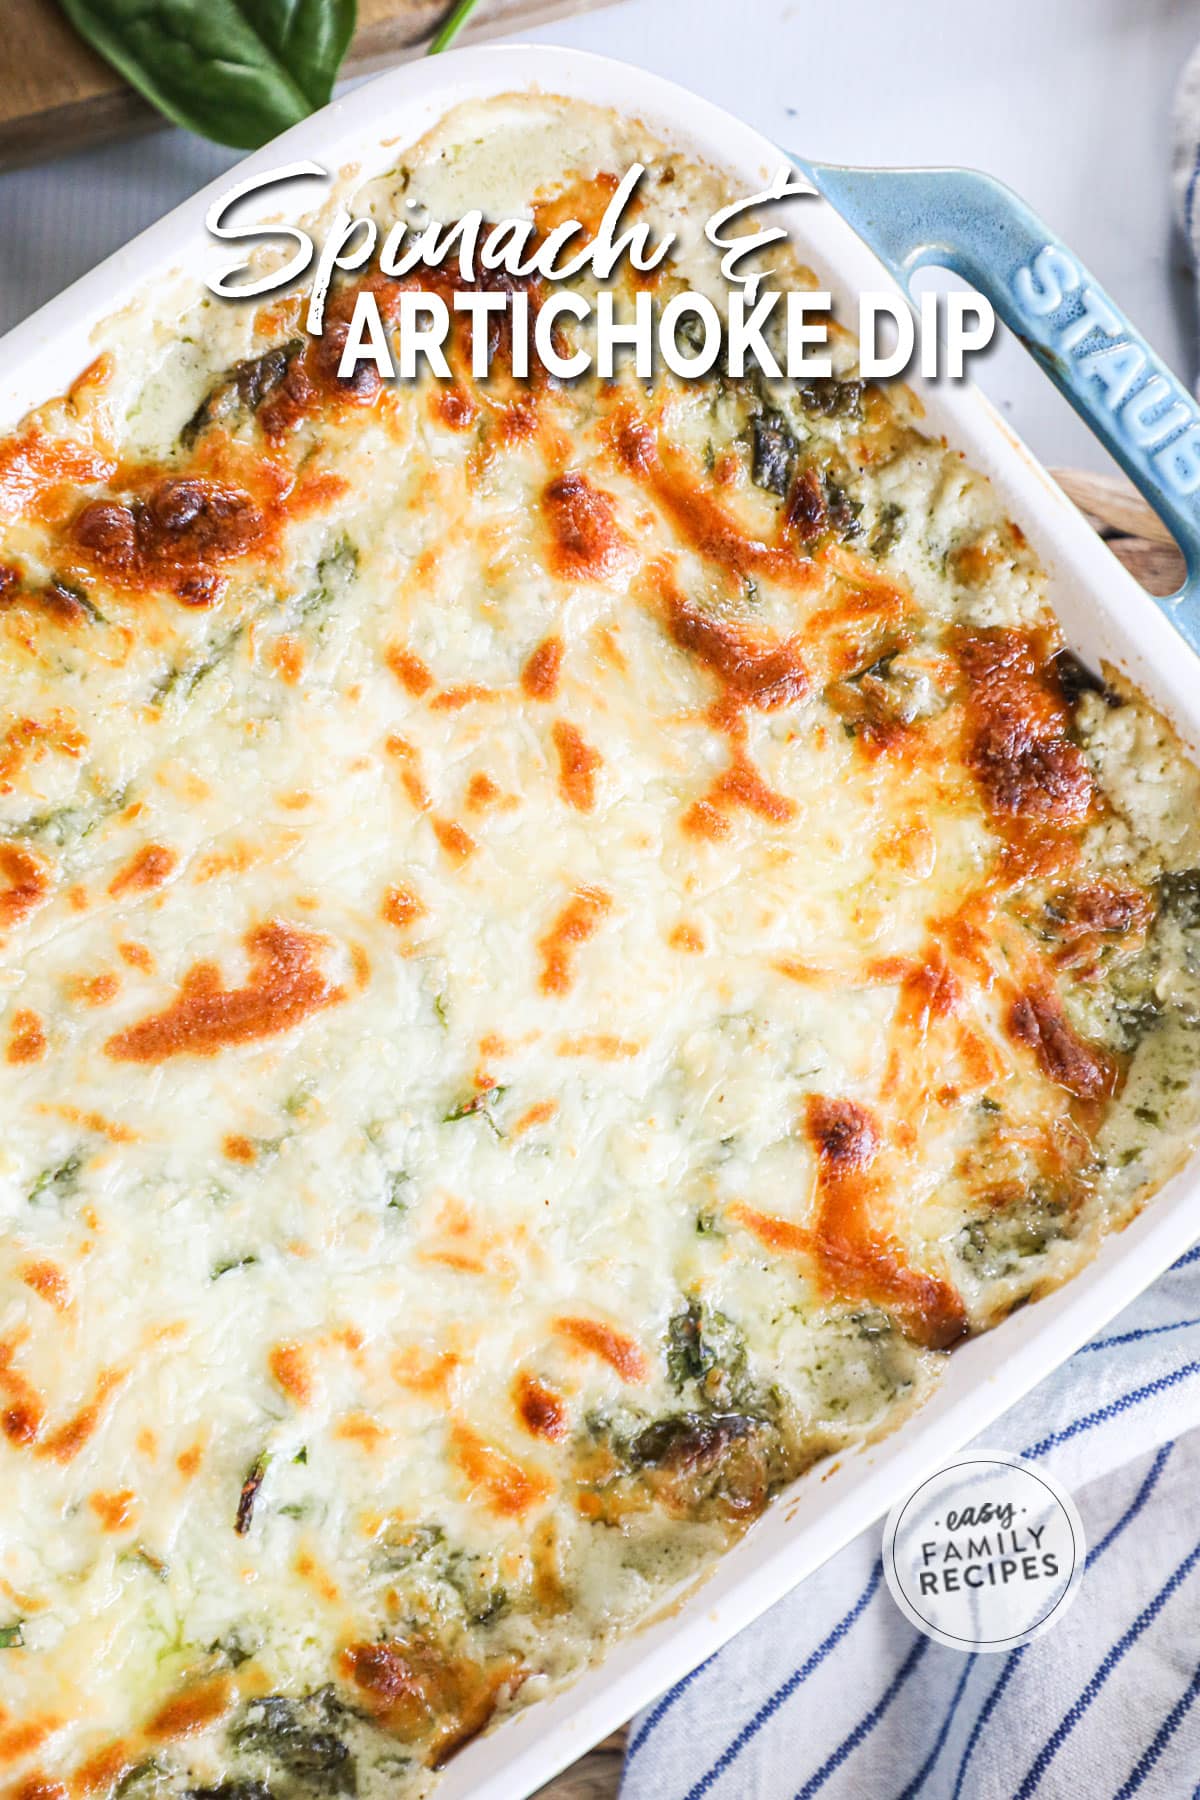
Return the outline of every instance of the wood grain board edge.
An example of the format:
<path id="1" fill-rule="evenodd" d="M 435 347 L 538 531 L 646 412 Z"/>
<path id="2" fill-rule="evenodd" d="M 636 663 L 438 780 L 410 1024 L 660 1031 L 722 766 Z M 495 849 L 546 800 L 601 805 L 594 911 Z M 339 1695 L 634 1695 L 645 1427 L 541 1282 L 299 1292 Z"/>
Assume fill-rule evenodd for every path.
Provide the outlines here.
<path id="1" fill-rule="evenodd" d="M 1069 497 L 1101 532 L 1115 531 L 1162 545 L 1174 545 L 1173 537 L 1158 516 L 1131 483 L 1122 476 L 1070 469 L 1052 469 L 1051 473 Z"/>
<path id="2" fill-rule="evenodd" d="M 1052 475 L 1121 562 L 1152 595 L 1163 596 L 1176 592 L 1184 576 L 1184 559 L 1166 527 L 1133 486 L 1122 477 L 1068 469 L 1052 469 Z"/>
<path id="3" fill-rule="evenodd" d="M 629 1730 L 628 1725 L 612 1734 L 534 1795 L 531 1800 L 613 1800 L 618 1791 Z"/>

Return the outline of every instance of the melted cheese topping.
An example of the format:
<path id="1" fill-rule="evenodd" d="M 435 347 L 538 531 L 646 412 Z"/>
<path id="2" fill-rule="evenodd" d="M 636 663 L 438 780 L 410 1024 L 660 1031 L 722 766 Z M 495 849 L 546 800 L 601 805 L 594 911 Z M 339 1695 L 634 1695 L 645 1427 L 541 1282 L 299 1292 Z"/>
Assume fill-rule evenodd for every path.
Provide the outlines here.
<path id="1" fill-rule="evenodd" d="M 87 376 L 0 442 L 0 1431 L 0 1764 L 20 1800 L 65 1796 L 412 1794 L 499 1710 L 537 1697 L 696 1570 L 812 1460 L 901 1418 L 954 1343 L 1061 1280 L 1178 1165 L 1197 1128 L 1200 780 L 1153 709 L 1065 654 L 1030 547 L 958 455 L 922 435 L 913 397 L 862 385 L 845 341 L 829 381 L 516 382 L 504 374 L 412 386 L 335 378 L 354 289 L 343 289 L 321 343 L 299 338 L 297 301 L 254 312 L 196 299 L 181 319 L 144 307 L 113 323 Z M 645 208 L 683 243 L 655 290 L 719 284 L 696 235 L 723 185 L 612 116 L 548 98 L 456 112 L 354 206 L 424 199 L 433 212 L 593 218 L 634 156 L 654 165 Z"/>

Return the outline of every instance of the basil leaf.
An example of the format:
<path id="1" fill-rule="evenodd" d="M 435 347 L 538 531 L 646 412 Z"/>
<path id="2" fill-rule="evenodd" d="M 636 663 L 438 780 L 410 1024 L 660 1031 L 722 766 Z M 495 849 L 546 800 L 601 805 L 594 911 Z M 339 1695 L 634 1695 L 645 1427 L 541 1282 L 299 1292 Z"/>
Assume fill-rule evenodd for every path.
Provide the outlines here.
<path id="1" fill-rule="evenodd" d="M 245 149 L 258 147 L 329 101 L 334 80 L 356 24 L 356 0 L 60 0 L 63 10 L 80 34 L 168 119 L 225 145 Z"/>

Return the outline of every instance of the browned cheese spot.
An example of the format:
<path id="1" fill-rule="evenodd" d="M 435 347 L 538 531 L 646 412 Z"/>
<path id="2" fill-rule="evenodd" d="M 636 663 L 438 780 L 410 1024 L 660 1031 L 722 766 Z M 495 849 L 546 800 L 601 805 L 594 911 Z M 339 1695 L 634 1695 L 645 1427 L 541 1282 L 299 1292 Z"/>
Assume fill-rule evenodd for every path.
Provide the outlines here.
<path id="1" fill-rule="evenodd" d="M 428 667 L 420 657 L 401 644 L 393 644 L 385 651 L 385 659 L 390 670 L 407 692 L 415 698 L 423 697 L 433 686 L 434 678 Z"/>
<path id="2" fill-rule="evenodd" d="M 909 1336 L 928 1347 L 945 1348 L 957 1341 L 967 1329 L 962 1301 L 950 1284 L 909 1265 L 902 1244 L 885 1229 L 887 1195 L 878 1165 L 882 1141 L 879 1126 L 869 1110 L 854 1100 L 810 1094 L 806 1101 L 804 1128 L 817 1160 L 815 1215 L 812 1227 L 761 1213 L 739 1202 L 732 1215 L 776 1252 L 810 1257 L 833 1296 L 854 1301 L 866 1300 L 892 1312 Z"/>
<path id="3" fill-rule="evenodd" d="M 547 483 L 542 496 L 542 513 L 550 534 L 549 562 L 552 570 L 564 580 L 599 580 L 614 572 L 626 559 L 628 544 L 616 521 L 613 498 L 591 484 L 582 473 L 571 471 Z"/>
<path id="4" fill-rule="evenodd" d="M 574 977 L 575 949 L 594 935 L 611 906 L 611 899 L 603 890 L 585 886 L 577 889 L 538 943 L 542 964 L 540 990 L 547 995 L 562 995 L 569 991 Z"/>
<path id="5" fill-rule="evenodd" d="M 1049 991 L 1035 991 L 1017 998 L 1007 1016 L 1010 1036 L 1031 1050 L 1045 1075 L 1081 1100 L 1096 1100 L 1112 1096 L 1120 1082 L 1117 1063 L 1105 1050 L 1082 1039 L 1068 1022 L 1056 995 Z"/>
<path id="6" fill-rule="evenodd" d="M 325 940 L 276 919 L 250 930 L 245 939 L 250 968 L 249 979 L 242 987 L 226 988 L 217 965 L 207 962 L 197 964 L 185 976 L 177 999 L 161 1012 L 133 1024 L 106 1041 L 105 1053 L 116 1060 L 151 1064 L 179 1055 L 213 1056 L 229 1046 L 252 1041 L 290 1029 L 314 1013 L 344 999 L 344 990 L 328 982 L 316 960 Z"/>
<path id="7" fill-rule="evenodd" d="M 17 1009 L 12 1016 L 6 1059 L 10 1064 L 20 1065 L 38 1062 L 45 1056 L 47 1049 L 47 1040 L 43 1024 L 38 1014 L 30 1009 Z"/>
<path id="8" fill-rule="evenodd" d="M 966 685 L 966 757 L 994 821 L 1015 852 L 1027 856 L 1044 840 L 1051 841 L 1085 822 L 1095 803 L 1094 784 L 1085 757 L 1071 734 L 1071 718 L 1053 669 L 1054 646 L 1044 646 L 1036 633 L 996 630 L 960 635 L 955 648 Z"/>
<path id="9" fill-rule="evenodd" d="M 413 1633 L 402 1639 L 351 1644 L 340 1654 L 340 1673 L 362 1696 L 361 1704 L 401 1743 L 421 1746 L 422 1762 L 436 1770 L 485 1728 L 505 1693 L 513 1693 L 528 1672 L 509 1658 L 499 1657 L 484 1663 L 450 1653 Z"/>
<path id="10" fill-rule="evenodd" d="M 874 1216 L 881 1194 L 872 1172 L 881 1142 L 878 1125 L 867 1109 L 853 1100 L 810 1095 L 806 1104 L 806 1130 L 818 1160 L 818 1217 L 815 1235 L 818 1257 L 835 1292 L 869 1299 L 894 1308 L 910 1334 L 929 1346 L 944 1347 L 962 1336 L 966 1325 L 961 1299 L 949 1284 L 910 1267 L 900 1244 L 881 1231 Z"/>
<path id="11" fill-rule="evenodd" d="M 443 851 L 452 862 L 461 866 L 473 855 L 477 847 L 475 840 L 455 821 L 435 816 L 432 822 L 435 835 Z"/>
<path id="12" fill-rule="evenodd" d="M 302 1344 L 294 1342 L 282 1342 L 272 1347 L 268 1357 L 270 1372 L 281 1390 L 298 1406 L 305 1406 L 311 1401 L 313 1393 L 313 1379 L 308 1352 Z"/>
<path id="13" fill-rule="evenodd" d="M 70 998 L 82 1005 L 91 1008 L 98 1008 L 110 1004 L 117 996 L 120 990 L 120 977 L 113 972 L 105 971 L 92 976 L 78 974 L 69 978 L 66 985 Z"/>
<path id="14" fill-rule="evenodd" d="M 471 705 L 496 699 L 496 690 L 480 683 L 463 683 L 441 690 L 429 703 L 431 710 L 439 712 L 459 711 Z"/>
<path id="15" fill-rule="evenodd" d="M 399 929 L 404 929 L 426 914 L 426 909 L 414 890 L 402 884 L 396 884 L 386 888 L 380 914 L 385 921 Z"/>
<path id="16" fill-rule="evenodd" d="M 726 836 L 730 829 L 729 815 L 736 810 L 746 811 L 773 824 L 784 824 L 795 818 L 797 807 L 793 799 L 770 788 L 741 747 L 735 745 L 728 768 L 714 779 L 705 796 L 688 808 L 682 819 L 683 829 L 690 835 L 714 840 Z"/>
<path id="17" fill-rule="evenodd" d="M 563 640 L 557 636 L 550 636 L 538 645 L 525 662 L 521 672 L 521 686 L 526 696 L 532 700 L 548 701 L 553 699 L 558 689 L 564 653 Z"/>
<path id="18" fill-rule="evenodd" d="M 199 477 L 170 477 L 162 481 L 145 496 L 129 500 L 96 498 L 85 503 L 69 527 L 72 544 L 90 566 L 126 590 L 145 591 L 166 585 L 186 604 L 208 606 L 217 598 L 221 584 L 215 566 L 242 556 L 259 545 L 268 532 L 267 518 L 251 497 L 242 490 Z"/>
<path id="19" fill-rule="evenodd" d="M 46 897 L 49 891 L 49 877 L 45 866 L 33 852 L 14 843 L 0 844 L 0 930 L 9 928 L 31 913 Z"/>
<path id="20" fill-rule="evenodd" d="M 37 1259 L 24 1263 L 19 1269 L 20 1279 L 56 1311 L 65 1312 L 70 1304 L 70 1287 L 66 1276 L 58 1265 L 49 1259 Z"/>
<path id="21" fill-rule="evenodd" d="M 455 1462 L 470 1492 L 480 1497 L 489 1509 L 501 1517 L 517 1518 L 539 1505 L 551 1494 L 553 1484 L 549 1476 L 541 1470 L 528 1468 L 482 1437 L 465 1423 L 456 1422 L 451 1431 L 451 1447 Z"/>
<path id="22" fill-rule="evenodd" d="M 797 638 L 777 640 L 762 631 L 706 613 L 686 599 L 670 582 L 663 580 L 662 601 L 669 635 L 718 685 L 725 708 L 735 710 L 744 706 L 768 713 L 806 698 L 812 685 Z"/>
<path id="23" fill-rule="evenodd" d="M 594 809 L 596 772 L 602 765 L 601 755 L 586 742 L 577 728 L 565 720 L 556 720 L 552 728 L 552 737 L 559 761 L 558 791 L 565 802 L 579 811 L 588 812 Z"/>
<path id="24" fill-rule="evenodd" d="M 514 1385 L 514 1400 L 519 1417 L 531 1435 L 551 1440 L 560 1439 L 566 1435 L 569 1425 L 567 1410 L 562 1396 L 524 1371 L 518 1377 Z"/>
<path id="25" fill-rule="evenodd" d="M 233 1703 L 235 1695 L 234 1684 L 228 1675 L 221 1674 L 194 1681 L 160 1707 L 147 1724 L 146 1733 L 151 1739 L 168 1740 L 191 1736 L 213 1724 L 227 1712 Z"/>
<path id="26" fill-rule="evenodd" d="M 162 885 L 177 866 L 178 858 L 175 852 L 163 845 L 151 844 L 143 847 L 133 857 L 113 878 L 108 887 L 109 896 L 116 898 L 130 891 L 139 892 L 150 891 Z"/>
<path id="27" fill-rule="evenodd" d="M 644 1353 L 635 1341 L 606 1322 L 583 1316 L 563 1316 L 554 1320 L 554 1330 L 577 1347 L 607 1363 L 628 1383 L 640 1383 L 648 1377 L 649 1367 Z"/>

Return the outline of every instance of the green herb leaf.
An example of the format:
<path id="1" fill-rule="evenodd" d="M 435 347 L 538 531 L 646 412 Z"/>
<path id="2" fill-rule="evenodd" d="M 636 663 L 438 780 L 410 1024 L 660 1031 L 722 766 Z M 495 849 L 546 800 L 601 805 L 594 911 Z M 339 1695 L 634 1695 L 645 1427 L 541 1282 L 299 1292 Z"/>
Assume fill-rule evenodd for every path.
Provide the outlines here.
<path id="1" fill-rule="evenodd" d="M 214 1265 L 211 1272 L 211 1279 L 215 1281 L 221 1278 L 225 1274 L 257 1264 L 258 1260 L 257 1256 L 253 1254 L 246 1254 L 239 1257 L 222 1260 Z"/>
<path id="2" fill-rule="evenodd" d="M 0 1628 L 0 1649 L 18 1648 L 23 1646 L 24 1642 L 22 1628 L 22 1620 Z"/>
<path id="3" fill-rule="evenodd" d="M 455 1105 L 442 1116 L 442 1123 L 451 1123 L 475 1116 L 482 1116 L 499 1138 L 505 1136 L 491 1115 L 490 1109 L 507 1091 L 505 1086 L 500 1085 L 473 1094 Z"/>
<path id="4" fill-rule="evenodd" d="M 124 1564 L 136 1564 L 141 1566 L 157 1580 L 164 1582 L 168 1579 L 169 1568 L 167 1563 L 144 1546 L 138 1543 L 122 1553 L 118 1560 Z"/>
<path id="5" fill-rule="evenodd" d="M 78 1187 L 78 1178 L 83 1166 L 82 1157 L 73 1153 L 63 1163 L 43 1169 L 30 1187 L 27 1198 L 32 1203 L 36 1203 L 43 1195 L 50 1193 L 58 1197 L 64 1197 L 74 1194 Z"/>
<path id="6" fill-rule="evenodd" d="M 151 695 L 151 704 L 157 704 L 176 692 L 184 699 L 189 699 L 203 680 L 218 667 L 234 648 L 242 634 L 243 626 L 237 625 L 213 640 L 199 656 L 187 663 L 171 666 L 155 686 Z"/>
<path id="7" fill-rule="evenodd" d="M 327 103 L 356 22 L 356 0 L 61 0 L 62 8 L 80 34 L 168 119 L 221 143 L 247 150 L 261 145 Z"/>
<path id="8" fill-rule="evenodd" d="M 230 1741 L 241 1754 L 261 1757 L 286 1778 L 277 1790 L 273 1779 L 271 1791 L 297 1792 L 330 1800 L 339 1795 L 354 1796 L 361 1790 L 355 1760 L 345 1736 L 353 1718 L 329 1687 L 299 1698 L 271 1695 L 251 1700 L 230 1729 Z M 254 1792 L 268 1792 L 255 1781 Z"/>
<path id="9" fill-rule="evenodd" d="M 249 1531 L 256 1499 L 263 1482 L 270 1460 L 270 1452 L 264 1451 L 259 1455 L 243 1482 L 237 1509 L 234 1529 L 238 1535 L 245 1536 Z"/>
<path id="10" fill-rule="evenodd" d="M 358 549 L 344 533 L 317 563 L 313 586 L 294 600 L 293 609 L 299 619 L 308 619 L 324 611 L 356 575 L 359 563 Z"/>

